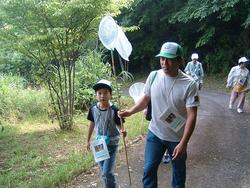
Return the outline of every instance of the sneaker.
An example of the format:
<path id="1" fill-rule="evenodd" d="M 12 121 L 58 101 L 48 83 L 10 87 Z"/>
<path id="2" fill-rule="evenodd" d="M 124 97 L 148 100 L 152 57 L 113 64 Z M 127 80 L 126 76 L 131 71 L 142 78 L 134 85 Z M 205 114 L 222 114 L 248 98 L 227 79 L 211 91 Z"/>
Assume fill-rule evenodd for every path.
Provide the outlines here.
<path id="1" fill-rule="evenodd" d="M 232 104 L 229 104 L 228 108 L 230 109 L 234 109 L 233 108 Z"/>
<path id="2" fill-rule="evenodd" d="M 243 109 L 239 108 L 237 110 L 238 113 L 243 113 Z"/>
<path id="3" fill-rule="evenodd" d="M 169 154 L 165 155 L 164 154 L 162 161 L 164 164 L 168 164 L 171 160 L 170 156 L 169 155 Z"/>

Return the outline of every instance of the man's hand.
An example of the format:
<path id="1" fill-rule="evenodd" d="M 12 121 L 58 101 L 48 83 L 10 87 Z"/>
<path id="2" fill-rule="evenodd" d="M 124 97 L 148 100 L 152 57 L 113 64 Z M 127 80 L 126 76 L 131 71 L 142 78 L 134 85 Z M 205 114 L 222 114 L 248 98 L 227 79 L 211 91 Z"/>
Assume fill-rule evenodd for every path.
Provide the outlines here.
<path id="1" fill-rule="evenodd" d="M 118 111 L 118 116 L 122 118 L 128 117 L 133 114 L 128 110 L 126 109 L 124 110 L 122 110 Z"/>
<path id="2" fill-rule="evenodd" d="M 187 145 L 185 144 L 186 145 L 179 143 L 175 148 L 172 155 L 172 160 L 178 160 L 179 159 L 186 154 Z"/>

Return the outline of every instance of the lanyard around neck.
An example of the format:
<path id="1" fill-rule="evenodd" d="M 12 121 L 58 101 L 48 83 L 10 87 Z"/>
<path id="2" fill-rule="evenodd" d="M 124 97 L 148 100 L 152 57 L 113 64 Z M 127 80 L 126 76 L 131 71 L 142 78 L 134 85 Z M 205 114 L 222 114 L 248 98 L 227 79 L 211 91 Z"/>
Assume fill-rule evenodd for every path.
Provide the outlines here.
<path id="1" fill-rule="evenodd" d="M 177 79 L 179 76 L 178 74 L 173 81 L 169 90 L 167 94 L 167 99 L 166 97 L 167 101 L 167 104 L 170 105 L 169 100 L 170 95 L 172 91 Z M 165 92 L 167 89 L 166 88 L 165 77 L 164 80 Z"/>
<path id="2" fill-rule="evenodd" d="M 101 119 L 102 114 L 101 111 L 103 111 L 104 113 L 104 110 L 101 110 L 100 105 L 101 104 L 97 103 L 97 106 L 99 114 L 98 117 L 97 122 L 99 125 L 103 125 L 99 127 L 102 127 L 103 133 L 102 131 L 103 135 L 105 135 L 104 131 L 105 133 L 105 126 L 107 123 L 107 129 L 108 131 L 108 127 L 107 120 L 110 113 L 110 103 L 107 109 L 105 110 L 105 116 L 104 121 L 100 121 Z"/>

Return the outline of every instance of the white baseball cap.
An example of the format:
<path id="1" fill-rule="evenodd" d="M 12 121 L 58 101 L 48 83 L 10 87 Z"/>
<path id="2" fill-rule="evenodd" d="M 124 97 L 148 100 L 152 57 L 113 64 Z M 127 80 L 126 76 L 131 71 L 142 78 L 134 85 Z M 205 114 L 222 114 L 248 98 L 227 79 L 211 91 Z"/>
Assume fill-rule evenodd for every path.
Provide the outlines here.
<path id="1" fill-rule="evenodd" d="M 238 64 L 248 62 L 246 61 L 250 61 L 245 57 L 241 57 L 240 59 L 239 57 Z"/>
<path id="2" fill-rule="evenodd" d="M 193 53 L 191 56 L 191 59 L 194 60 L 195 58 L 197 61 L 199 57 L 197 53 Z"/>
<path id="3" fill-rule="evenodd" d="M 94 90 L 96 91 L 103 88 L 107 88 L 111 93 L 112 91 L 112 86 L 110 81 L 102 79 L 103 80 L 98 81 L 93 87 Z"/>

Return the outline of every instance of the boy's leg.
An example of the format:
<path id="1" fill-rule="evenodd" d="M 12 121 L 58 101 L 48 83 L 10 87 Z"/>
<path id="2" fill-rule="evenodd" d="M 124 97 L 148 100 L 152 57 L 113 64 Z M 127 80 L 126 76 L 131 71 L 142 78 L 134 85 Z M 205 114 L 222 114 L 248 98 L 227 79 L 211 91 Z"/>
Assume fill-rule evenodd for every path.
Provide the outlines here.
<path id="1" fill-rule="evenodd" d="M 161 162 L 163 156 L 166 149 L 166 147 L 161 140 L 157 137 L 150 131 L 148 131 L 147 139 L 145 149 L 144 166 L 143 183 L 143 187 L 146 188 L 157 188 L 157 172 L 159 165 Z"/>
<path id="2" fill-rule="evenodd" d="M 176 160 L 171 160 L 172 166 L 172 187 L 175 188 L 185 188 L 186 174 L 186 160 L 187 156 L 186 154 L 180 159 Z M 174 150 L 174 149 L 179 142 L 167 142 L 167 147 L 169 154 L 171 158 L 172 159 L 172 154 Z"/>
<path id="3" fill-rule="evenodd" d="M 116 155 L 118 148 L 118 146 L 116 145 L 108 145 L 108 147 L 110 158 L 106 160 L 103 161 L 102 173 L 103 181 L 104 179 L 105 188 L 116 188 L 118 187 L 116 179 L 114 173 L 115 166 L 116 160 Z"/>

